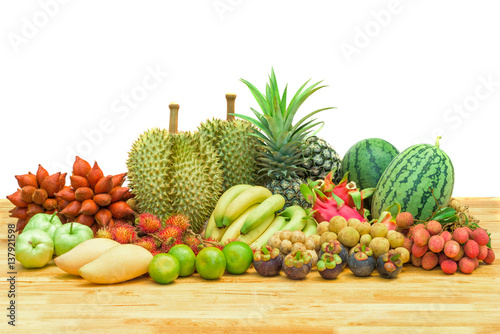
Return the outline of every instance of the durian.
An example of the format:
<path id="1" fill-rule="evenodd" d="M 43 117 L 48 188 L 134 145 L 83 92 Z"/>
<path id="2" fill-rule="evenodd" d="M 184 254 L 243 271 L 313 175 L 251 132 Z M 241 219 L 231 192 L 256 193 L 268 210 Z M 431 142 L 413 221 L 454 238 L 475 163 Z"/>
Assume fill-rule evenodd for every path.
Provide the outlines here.
<path id="1" fill-rule="evenodd" d="M 223 173 L 223 192 L 235 185 L 242 184 L 255 184 L 256 180 L 257 161 L 256 152 L 258 143 L 256 138 L 250 134 L 254 132 L 253 127 L 249 122 L 239 119 L 235 120 L 231 113 L 234 113 L 234 100 L 236 96 L 233 94 L 227 94 L 228 112 L 227 121 L 216 119 L 208 120 L 200 125 L 198 129 L 203 141 L 209 142 L 215 147 L 221 161 Z"/>
<path id="2" fill-rule="evenodd" d="M 133 144 L 127 161 L 129 186 L 136 197 L 139 212 L 147 212 L 155 215 L 164 220 L 173 214 L 185 214 L 191 222 L 191 227 L 194 232 L 200 232 L 213 210 L 222 191 L 223 178 L 221 164 L 214 148 L 210 143 L 202 140 L 199 133 L 184 132 L 176 133 L 176 126 L 172 131 L 172 125 L 169 130 L 155 128 L 144 132 Z M 171 119 L 177 116 L 178 105 L 171 104 Z"/>

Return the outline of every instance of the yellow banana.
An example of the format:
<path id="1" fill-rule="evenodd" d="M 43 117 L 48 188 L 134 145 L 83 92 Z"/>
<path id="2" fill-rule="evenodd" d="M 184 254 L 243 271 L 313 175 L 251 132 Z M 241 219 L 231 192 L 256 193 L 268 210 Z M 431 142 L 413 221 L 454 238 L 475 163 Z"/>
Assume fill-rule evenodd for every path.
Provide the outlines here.
<path id="1" fill-rule="evenodd" d="M 214 230 L 215 229 L 217 228 L 216 225 L 214 217 L 214 212 L 212 212 L 212 214 L 209 219 L 209 221 L 205 230 L 205 238 L 209 238 L 212 234 Z"/>
<path id="2" fill-rule="evenodd" d="M 246 218 L 245 222 L 241 228 L 241 233 L 246 234 L 250 231 L 258 227 L 268 216 L 273 215 L 277 211 L 283 208 L 285 201 L 284 196 L 276 194 L 269 197 L 259 204 L 257 208 Z"/>
<path id="3" fill-rule="evenodd" d="M 214 240 L 220 241 L 228 228 L 226 227 L 222 228 L 215 228 L 212 233 L 211 236 Z"/>
<path id="4" fill-rule="evenodd" d="M 241 227 L 244 223 L 247 218 L 259 205 L 260 204 L 255 204 L 246 210 L 235 220 L 234 220 L 230 226 L 226 228 L 226 231 L 223 236 L 221 240 L 223 243 L 229 240 L 238 238 L 240 234 L 240 231 Z"/>
<path id="5" fill-rule="evenodd" d="M 273 234 L 278 231 L 282 230 L 282 228 L 287 224 L 286 219 L 282 216 L 276 216 L 270 226 L 254 241 L 249 245 L 253 249 L 260 249 L 263 245 L 267 244 L 268 241 Z"/>
<path id="6" fill-rule="evenodd" d="M 239 216 L 247 209 L 252 205 L 261 203 L 273 194 L 266 188 L 261 186 L 253 186 L 239 194 L 227 207 L 224 214 L 223 221 L 223 226 L 228 226 Z"/>
<path id="7" fill-rule="evenodd" d="M 241 185 L 236 185 L 226 190 L 219 199 L 214 209 L 213 213 L 215 221 L 217 227 L 222 228 L 223 226 L 223 222 L 224 214 L 227 208 L 232 201 L 240 194 L 244 191 L 253 187 L 245 184 L 239 184 Z"/>
<path id="8" fill-rule="evenodd" d="M 244 242 L 250 245 L 250 244 L 263 234 L 265 230 L 269 227 L 274 220 L 275 216 L 274 214 L 273 214 L 268 217 L 259 225 L 254 229 L 250 231 L 246 234 L 244 235 L 240 235 L 237 240 Z"/>

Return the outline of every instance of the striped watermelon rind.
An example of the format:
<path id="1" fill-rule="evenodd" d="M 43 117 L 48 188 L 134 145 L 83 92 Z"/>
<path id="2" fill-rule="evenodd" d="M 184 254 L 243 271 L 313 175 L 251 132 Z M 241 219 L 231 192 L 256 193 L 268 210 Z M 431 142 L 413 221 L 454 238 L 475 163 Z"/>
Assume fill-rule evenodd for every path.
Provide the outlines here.
<path id="1" fill-rule="evenodd" d="M 383 210 L 395 202 L 401 204 L 401 210 L 412 213 L 415 219 L 426 221 L 439 206 L 447 205 L 451 198 L 454 184 L 454 170 L 452 162 L 446 153 L 439 148 L 439 136 L 435 145 L 419 144 L 409 147 L 393 159 L 381 177 L 373 196 L 371 214 L 374 219 L 378 218 Z M 437 202 L 434 198 L 429 188 L 433 189 Z"/>
<path id="2" fill-rule="evenodd" d="M 355 143 L 345 154 L 341 163 L 342 169 L 341 175 L 345 175 L 349 171 L 349 179 L 355 182 L 359 189 L 376 187 L 380 178 L 387 167 L 390 163 L 399 153 L 396 147 L 383 139 L 377 138 L 368 138 Z"/>

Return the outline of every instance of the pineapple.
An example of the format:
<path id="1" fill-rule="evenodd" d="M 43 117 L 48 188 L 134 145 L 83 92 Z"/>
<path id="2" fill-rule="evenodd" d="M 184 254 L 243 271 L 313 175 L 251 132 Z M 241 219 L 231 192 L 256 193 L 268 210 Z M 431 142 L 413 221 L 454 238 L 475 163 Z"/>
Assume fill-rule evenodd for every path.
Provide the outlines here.
<path id="1" fill-rule="evenodd" d="M 244 115 L 235 114 L 239 117 L 248 121 L 257 127 L 252 134 L 259 139 L 258 156 L 258 172 L 261 184 L 266 187 L 274 194 L 281 194 L 285 199 L 285 207 L 296 205 L 307 207 L 308 205 L 300 191 L 300 186 L 308 175 L 306 160 L 310 158 L 303 155 L 307 140 L 314 128 L 322 123 L 311 117 L 320 112 L 331 108 L 323 108 L 311 112 L 294 124 L 293 119 L 302 104 L 312 93 L 326 86 L 318 86 L 321 81 L 305 88 L 309 81 L 302 85 L 287 105 L 287 88 L 286 86 L 281 97 L 279 91 L 275 74 L 273 69 L 264 95 L 251 83 L 243 79 L 240 80 L 246 84 L 259 104 L 261 112 L 251 108 L 256 118 L 252 118 Z"/>
<path id="2" fill-rule="evenodd" d="M 329 172 L 335 170 L 332 179 L 334 183 L 338 183 L 341 178 L 341 159 L 337 153 L 326 141 L 315 136 L 312 136 L 306 139 L 305 144 L 306 146 L 303 152 L 303 154 L 305 161 L 302 165 L 306 170 L 306 177 L 312 179 L 313 181 L 318 180 L 323 180 Z"/>

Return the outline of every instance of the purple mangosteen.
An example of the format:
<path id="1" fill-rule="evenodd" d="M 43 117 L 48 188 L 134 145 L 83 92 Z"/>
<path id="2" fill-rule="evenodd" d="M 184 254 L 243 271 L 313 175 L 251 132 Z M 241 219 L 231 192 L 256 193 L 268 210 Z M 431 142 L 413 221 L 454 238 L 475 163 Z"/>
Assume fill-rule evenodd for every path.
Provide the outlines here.
<path id="1" fill-rule="evenodd" d="M 341 257 L 337 254 L 323 253 L 321 259 L 317 262 L 317 267 L 320 274 L 324 279 L 335 279 L 341 273 L 343 268 L 342 261 Z"/>
<path id="2" fill-rule="evenodd" d="M 354 251 L 348 258 L 348 266 L 355 276 L 362 277 L 370 276 L 376 267 L 376 262 L 373 256 L 373 251 L 364 244 L 360 246 L 355 246 Z"/>
<path id="3" fill-rule="evenodd" d="M 401 254 L 393 250 L 390 250 L 379 257 L 377 261 L 377 270 L 381 276 L 388 279 L 397 277 L 402 270 L 403 266 L 403 263 L 401 259 Z"/>
<path id="4" fill-rule="evenodd" d="M 261 276 L 269 277 L 279 275 L 282 265 L 282 256 L 278 248 L 273 248 L 269 246 L 265 245 L 263 247 L 255 252 L 253 258 L 253 263 L 256 270 Z"/>
<path id="5" fill-rule="evenodd" d="M 312 267 L 312 255 L 308 252 L 303 252 L 299 250 L 295 250 L 286 256 L 283 262 L 283 269 L 287 277 L 291 279 L 298 280 L 306 278 L 307 274 L 311 271 Z"/>

